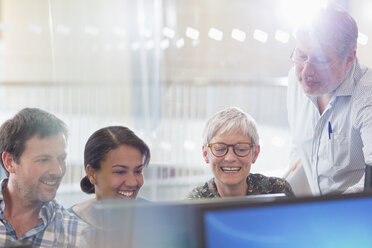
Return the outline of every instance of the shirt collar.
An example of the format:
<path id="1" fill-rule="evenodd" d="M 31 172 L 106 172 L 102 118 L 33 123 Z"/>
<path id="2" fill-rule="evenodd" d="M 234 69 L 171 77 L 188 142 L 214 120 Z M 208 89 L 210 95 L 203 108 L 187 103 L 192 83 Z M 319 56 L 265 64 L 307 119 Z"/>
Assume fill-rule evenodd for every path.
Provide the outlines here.
<path id="1" fill-rule="evenodd" d="M 56 212 L 56 206 L 57 208 L 56 201 L 54 200 L 51 201 L 46 203 L 45 202 L 41 209 L 39 213 L 39 218 L 41 218 L 46 226 L 47 223 L 49 223 L 54 219 Z"/>
<path id="2" fill-rule="evenodd" d="M 335 91 L 334 96 L 348 96 L 352 95 L 353 92 L 355 87 L 356 82 L 355 78 L 361 73 L 361 69 L 360 67 L 357 59 L 355 59 L 355 61 L 353 64 L 353 65 L 347 72 L 342 83 L 340 85 Z"/>
<path id="3" fill-rule="evenodd" d="M 355 61 L 352 66 L 346 73 L 344 78 L 342 82 L 335 90 L 331 102 L 332 103 L 337 96 L 351 96 L 354 90 L 356 82 L 358 82 L 361 77 L 364 73 L 361 68 L 359 64 L 358 60 L 356 57 Z M 306 94 L 307 97 L 312 101 L 315 106 L 317 106 L 317 96 L 308 95 Z"/>

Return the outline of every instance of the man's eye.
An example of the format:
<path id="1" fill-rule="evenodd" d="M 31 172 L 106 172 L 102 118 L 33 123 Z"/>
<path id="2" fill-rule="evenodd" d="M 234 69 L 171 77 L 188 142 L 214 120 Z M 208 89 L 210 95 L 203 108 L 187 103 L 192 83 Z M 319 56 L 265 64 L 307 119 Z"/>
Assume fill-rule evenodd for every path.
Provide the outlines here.
<path id="1" fill-rule="evenodd" d="M 137 170 L 136 169 L 135 174 L 142 174 L 143 170 L 141 169 L 142 170 Z"/>
<path id="2" fill-rule="evenodd" d="M 319 60 L 318 59 L 314 61 L 314 63 L 320 65 L 324 65 L 328 63 L 328 61 L 326 60 L 321 60 L 323 59 Z"/>
<path id="3" fill-rule="evenodd" d="M 59 159 L 60 162 L 65 162 L 66 161 L 66 157 L 62 157 L 60 158 Z"/>
<path id="4" fill-rule="evenodd" d="M 118 174 L 124 174 L 127 172 L 125 171 L 119 170 L 121 171 L 113 171 L 113 173 Z"/>

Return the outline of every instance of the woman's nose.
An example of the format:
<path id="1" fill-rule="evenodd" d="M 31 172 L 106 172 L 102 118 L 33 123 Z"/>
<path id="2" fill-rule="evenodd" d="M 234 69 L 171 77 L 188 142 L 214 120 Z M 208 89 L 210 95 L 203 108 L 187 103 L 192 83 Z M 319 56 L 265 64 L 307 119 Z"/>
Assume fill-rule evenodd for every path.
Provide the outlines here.
<path id="1" fill-rule="evenodd" d="M 225 160 L 230 160 L 228 161 L 232 160 L 235 160 L 236 158 L 236 154 L 234 152 L 233 147 L 228 147 L 228 150 L 225 156 Z"/>
<path id="2" fill-rule="evenodd" d="M 125 181 L 125 185 L 128 186 L 134 187 L 138 185 L 136 184 L 138 184 L 136 179 L 134 175 L 128 175 Z"/>

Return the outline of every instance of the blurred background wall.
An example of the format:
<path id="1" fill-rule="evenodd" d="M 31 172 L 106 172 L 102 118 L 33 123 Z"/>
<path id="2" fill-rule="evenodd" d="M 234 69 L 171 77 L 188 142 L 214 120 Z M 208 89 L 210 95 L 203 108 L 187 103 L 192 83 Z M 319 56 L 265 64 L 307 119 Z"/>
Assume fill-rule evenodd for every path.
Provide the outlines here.
<path id="1" fill-rule="evenodd" d="M 0 0 L 0 121 L 3 122 L 24 107 L 38 107 L 54 113 L 65 121 L 70 129 L 67 173 L 56 197 L 67 207 L 92 196 L 81 193 L 79 185 L 80 180 L 85 174 L 83 166 L 83 151 L 86 140 L 95 130 L 108 125 L 118 124 L 128 126 L 149 144 L 152 152 L 152 160 L 145 172 L 145 183 L 140 195 L 154 201 L 183 199 L 193 187 L 206 181 L 212 176 L 209 168 L 202 159 L 201 136 L 205 120 L 217 111 L 228 106 L 237 106 L 251 114 L 257 120 L 261 141 L 261 155 L 251 170 L 270 176 L 282 176 L 289 166 L 288 155 L 290 144 L 286 115 L 286 97 L 287 73 L 292 65 L 289 58 L 295 44 L 293 32 L 301 17 L 315 7 L 326 4 L 326 1 L 288 0 L 136 0 Z M 362 63 L 372 67 L 371 44 L 367 38 L 372 36 L 372 2 L 368 0 L 335 0 L 354 16 L 359 25 L 358 56 Z"/>

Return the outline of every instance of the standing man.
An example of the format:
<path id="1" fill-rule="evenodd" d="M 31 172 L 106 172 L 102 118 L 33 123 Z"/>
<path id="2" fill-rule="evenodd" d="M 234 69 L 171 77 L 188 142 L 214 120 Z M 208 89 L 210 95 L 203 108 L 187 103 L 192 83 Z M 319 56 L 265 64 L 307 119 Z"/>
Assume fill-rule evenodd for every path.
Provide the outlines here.
<path id="1" fill-rule="evenodd" d="M 53 115 L 39 109 L 27 108 L 22 110 L 11 119 L 5 122 L 0 128 L 0 149 L 2 157 L 1 163 L 5 170 L 8 177 L 1 182 L 0 207 L 0 246 L 5 247 L 28 244 L 33 247 L 80 247 L 85 246 L 84 236 L 88 226 L 70 213 L 54 200 L 56 193 L 66 169 L 66 147 L 67 129 L 65 123 Z"/>
<path id="2" fill-rule="evenodd" d="M 288 118 L 293 140 L 293 145 L 291 155 L 291 162 L 300 161 L 303 165 L 314 196 L 332 193 L 345 193 L 363 191 L 365 164 L 372 165 L 372 71 L 360 65 L 356 56 L 358 29 L 355 20 L 345 11 L 335 8 L 321 9 L 314 18 L 314 21 L 300 27 L 296 33 L 297 45 L 291 57 L 295 67 L 289 71 L 288 100 Z"/>

